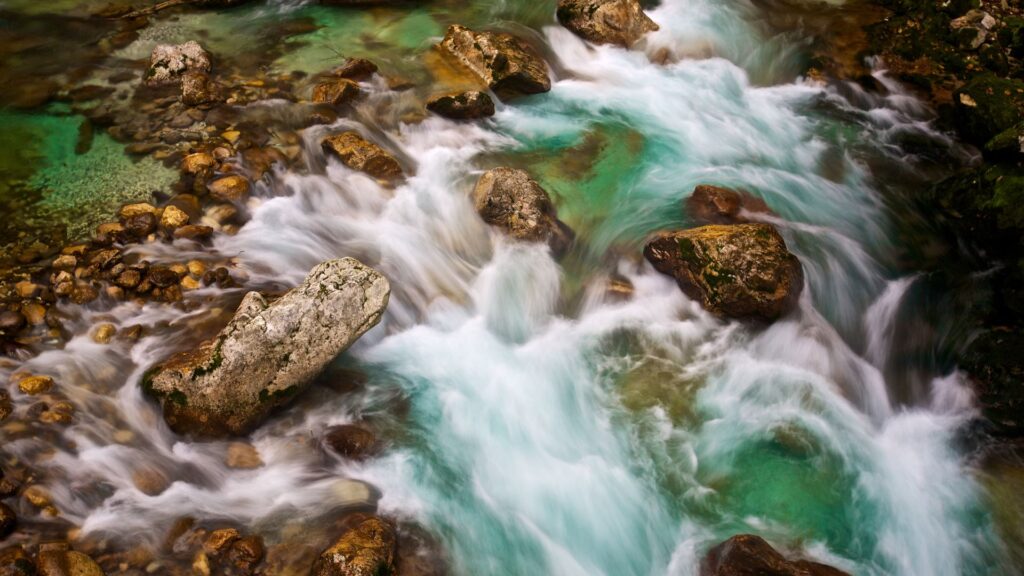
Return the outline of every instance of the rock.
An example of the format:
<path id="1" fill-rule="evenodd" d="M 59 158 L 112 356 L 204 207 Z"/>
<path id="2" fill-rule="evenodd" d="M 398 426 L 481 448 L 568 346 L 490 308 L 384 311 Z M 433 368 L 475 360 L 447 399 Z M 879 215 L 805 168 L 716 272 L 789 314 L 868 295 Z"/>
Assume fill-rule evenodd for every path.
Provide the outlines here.
<path id="1" fill-rule="evenodd" d="M 66 255 L 61 255 L 54 259 L 52 267 L 57 270 L 73 270 L 77 265 L 78 261 L 76 256 L 64 254 Z"/>
<path id="2" fill-rule="evenodd" d="M 1024 438 L 1024 351 L 1024 331 L 1019 328 L 991 330 L 983 332 L 972 341 L 961 362 L 961 367 L 969 376 L 969 381 L 974 392 L 983 417 L 987 420 L 988 431 L 996 436 L 1013 439 Z"/>
<path id="3" fill-rule="evenodd" d="M 340 425 L 329 427 L 324 436 L 324 443 L 332 450 L 343 457 L 360 460 L 373 453 L 376 440 L 372 432 L 362 427 L 354 425 Z"/>
<path id="4" fill-rule="evenodd" d="M 4 576 L 34 576 L 36 573 L 35 566 L 30 556 L 26 553 L 21 545 L 13 545 L 0 550 L 0 573 Z"/>
<path id="5" fill-rule="evenodd" d="M 104 344 L 109 343 L 109 342 L 117 332 L 116 327 L 110 323 L 102 323 L 96 327 L 92 334 L 92 340 L 97 343 Z"/>
<path id="6" fill-rule="evenodd" d="M 394 529 L 390 524 L 376 517 L 370 517 L 346 532 L 329 548 L 321 554 L 313 568 L 312 576 L 373 576 L 393 573 L 396 550 L 396 537 Z"/>
<path id="7" fill-rule="evenodd" d="M 377 65 L 371 61 L 361 58 L 348 58 L 344 64 L 332 70 L 331 74 L 337 77 L 350 79 L 360 81 L 367 79 L 378 71 Z"/>
<path id="8" fill-rule="evenodd" d="M 761 199 L 726 188 L 699 184 L 685 202 L 685 208 L 690 217 L 699 224 L 729 224 L 744 223 L 750 221 L 740 214 L 742 211 L 771 214 L 770 208 Z"/>
<path id="9" fill-rule="evenodd" d="M 775 228 L 767 224 L 739 224 L 735 225 L 712 225 L 681 231 L 661 233 L 645 246 L 644 254 L 657 270 L 675 278 L 681 289 L 715 315 L 732 318 L 772 321 L 793 308 L 803 287 L 803 273 L 801 263 L 787 249 L 784 241 Z"/>
<path id="10" fill-rule="evenodd" d="M 849 574 L 827 565 L 805 560 L 789 561 L 761 538 L 754 535 L 736 535 L 716 546 L 709 551 L 701 563 L 700 576 L 850 576 Z"/>
<path id="11" fill-rule="evenodd" d="M 222 202 L 240 202 L 245 200 L 249 194 L 251 187 L 249 182 L 245 177 L 238 175 L 232 175 L 215 180 L 208 185 L 208 190 L 212 199 Z"/>
<path id="12" fill-rule="evenodd" d="M 442 54 L 469 70 L 481 79 L 502 99 L 517 96 L 550 91 L 550 84 L 547 65 L 534 49 L 518 38 L 507 33 L 477 32 L 458 25 L 451 25 L 439 46 Z"/>
<path id="13" fill-rule="evenodd" d="M 137 287 L 142 280 L 142 273 L 140 270 L 132 269 L 127 269 L 119 274 L 114 280 L 114 283 L 118 286 L 125 289 L 133 289 Z"/>
<path id="14" fill-rule="evenodd" d="M 157 45 L 151 53 L 151 63 L 146 78 L 147 85 L 155 86 L 179 83 L 186 72 L 210 72 L 211 66 L 209 54 L 195 41 L 191 41 L 178 45 Z"/>
<path id="15" fill-rule="evenodd" d="M 975 50 L 985 43 L 989 33 L 996 25 L 996 19 L 986 12 L 976 9 L 971 9 L 964 15 L 954 19 L 950 23 L 950 29 L 956 38 L 960 48 L 967 50 Z"/>
<path id="16" fill-rule="evenodd" d="M 354 170 L 361 171 L 379 179 L 390 181 L 398 179 L 402 176 L 402 170 L 397 160 L 380 146 L 368 141 L 356 132 L 349 131 L 340 134 L 327 137 L 321 143 L 323 149 L 336 155 L 345 165 Z"/>
<path id="17" fill-rule="evenodd" d="M 189 223 L 189 217 L 185 212 L 173 205 L 170 205 L 165 207 L 160 219 L 160 227 L 170 231 Z"/>
<path id="18" fill-rule="evenodd" d="M 181 168 L 183 172 L 194 175 L 201 174 L 212 170 L 217 165 L 217 161 L 210 153 L 204 152 L 198 152 L 186 156 L 182 161 Z"/>
<path id="19" fill-rule="evenodd" d="M 257 449 L 253 446 L 249 444 L 240 442 L 233 442 L 228 446 L 225 463 L 228 467 L 234 469 L 255 469 L 260 467 L 264 464 Z"/>
<path id="20" fill-rule="evenodd" d="M 575 34 L 591 42 L 603 44 L 613 44 L 625 47 L 631 46 L 648 32 L 660 29 L 644 12 L 638 0 L 559 0 L 556 14 L 560 23 Z"/>
<path id="21" fill-rule="evenodd" d="M 40 545 L 36 568 L 38 576 L 104 576 L 102 569 L 88 556 L 80 552 L 69 550 L 67 543 L 48 543 Z"/>
<path id="22" fill-rule="evenodd" d="M 155 496 L 164 492 L 169 485 L 169 480 L 160 470 L 150 467 L 142 467 L 135 470 L 132 475 L 132 482 L 139 491 L 149 496 Z"/>
<path id="23" fill-rule="evenodd" d="M 557 218 L 557 212 L 547 192 L 523 170 L 502 167 L 489 170 L 480 177 L 473 191 L 474 204 L 478 212 L 487 223 L 501 228 L 518 240 L 547 243 L 554 254 L 561 255 L 567 252 L 573 241 L 574 236 L 571 230 Z"/>
<path id="24" fill-rule="evenodd" d="M 965 137 L 976 145 L 983 146 L 991 140 L 1024 120 L 1024 81 L 1000 78 L 991 74 L 983 74 L 974 78 L 955 92 L 953 96 L 955 120 L 958 128 Z"/>
<path id="25" fill-rule="evenodd" d="M 262 561 L 266 554 L 266 550 L 262 538 L 255 535 L 251 535 L 239 539 L 234 542 L 228 551 L 227 561 L 239 572 L 243 574 L 251 574 L 253 571 Z"/>
<path id="26" fill-rule="evenodd" d="M 20 311 L 5 310 L 0 313 L 0 333 L 10 335 L 16 334 L 19 331 L 26 325 L 26 319 Z"/>
<path id="27" fill-rule="evenodd" d="M 119 211 L 118 214 L 119 219 L 125 220 L 141 214 L 150 214 L 157 215 L 158 211 L 156 207 L 148 203 L 134 203 L 122 206 Z"/>
<path id="28" fill-rule="evenodd" d="M 359 84 L 352 80 L 345 78 L 333 78 L 318 84 L 314 89 L 312 100 L 315 103 L 323 103 L 335 106 L 340 106 L 354 101 L 360 94 Z"/>
<path id="29" fill-rule="evenodd" d="M 187 106 L 197 106 L 214 103 L 221 99 L 219 85 L 208 76 L 205 72 L 197 71 L 188 71 L 181 76 L 181 102 Z M 183 128 L 192 125 L 189 121 Z"/>
<path id="30" fill-rule="evenodd" d="M 212 531 L 202 546 L 206 552 L 216 555 L 227 551 L 232 544 L 242 536 L 236 528 L 225 528 Z"/>
<path id="31" fill-rule="evenodd" d="M 387 305 L 390 289 L 387 279 L 352 258 L 324 262 L 314 268 L 303 283 L 271 304 L 255 291 L 247 294 L 227 327 L 197 349 L 179 353 L 149 371 L 143 379 L 143 388 L 162 401 L 165 418 L 174 431 L 203 436 L 244 434 L 253 429 L 272 409 L 285 403 L 303 389 L 322 368 L 379 321 Z"/>
<path id="32" fill-rule="evenodd" d="M 20 391 L 25 394 L 30 395 L 38 395 L 49 391 L 54 386 L 54 381 L 52 377 L 43 375 L 32 375 L 19 380 L 18 385 Z"/>
<path id="33" fill-rule="evenodd" d="M 430 111 L 445 117 L 453 119 L 475 119 L 492 116 L 495 112 L 495 107 L 493 102 L 487 94 L 479 91 L 468 91 L 460 93 L 440 96 L 427 101 L 426 108 Z"/>
<path id="34" fill-rule="evenodd" d="M 0 540 L 4 539 L 12 533 L 13 533 L 17 525 L 17 519 L 13 510 L 5 504 L 0 503 Z"/>
<path id="35" fill-rule="evenodd" d="M 149 213 L 141 213 L 124 220 L 123 225 L 125 230 L 128 234 L 137 238 L 144 238 L 156 231 L 158 224 L 158 220 L 155 214 Z"/>
<path id="36" fill-rule="evenodd" d="M 209 239 L 213 234 L 214 230 L 212 227 L 204 225 L 185 225 L 175 230 L 172 236 L 176 239 L 184 239 L 193 240 L 199 242 Z"/>
<path id="37" fill-rule="evenodd" d="M 0 389 L 0 422 L 6 419 L 12 413 L 14 408 L 9 393 L 5 389 Z M 0 497 L 4 497 L 2 487 L 2 483 L 7 480 L 3 478 L 0 482 Z"/>

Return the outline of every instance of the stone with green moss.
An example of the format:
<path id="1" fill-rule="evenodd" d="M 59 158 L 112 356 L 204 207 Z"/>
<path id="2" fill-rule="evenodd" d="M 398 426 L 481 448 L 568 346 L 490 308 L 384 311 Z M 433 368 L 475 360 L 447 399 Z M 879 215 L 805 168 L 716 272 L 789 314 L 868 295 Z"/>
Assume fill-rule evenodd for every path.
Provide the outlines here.
<path id="1" fill-rule="evenodd" d="M 715 315 L 732 318 L 773 321 L 794 307 L 803 286 L 802 264 L 788 250 L 777 230 L 769 224 L 754 223 L 734 225 L 712 225 L 679 231 L 662 233 L 647 244 L 644 254 L 657 270 L 675 278 L 681 289 Z"/>
<path id="2" fill-rule="evenodd" d="M 331 361 L 364 333 L 378 323 L 387 305 L 390 289 L 387 280 L 376 271 L 350 258 L 323 262 L 313 269 L 303 284 L 271 303 L 255 291 L 247 294 L 230 322 L 217 336 L 194 349 L 178 353 L 147 372 L 142 379 L 142 389 L 161 402 L 165 419 L 175 432 L 207 437 L 244 434 L 252 430 L 274 409 L 290 401 Z"/>

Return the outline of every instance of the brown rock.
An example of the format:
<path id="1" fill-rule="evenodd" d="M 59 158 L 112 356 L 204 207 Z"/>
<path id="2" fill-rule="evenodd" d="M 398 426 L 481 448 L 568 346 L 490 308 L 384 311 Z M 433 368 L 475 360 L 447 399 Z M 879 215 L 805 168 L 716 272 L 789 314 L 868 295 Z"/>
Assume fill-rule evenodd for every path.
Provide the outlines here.
<path id="1" fill-rule="evenodd" d="M 176 239 L 187 239 L 197 241 L 203 241 L 208 239 L 212 236 L 214 231 L 212 227 L 203 225 L 185 225 L 175 230 L 172 236 Z"/>
<path id="2" fill-rule="evenodd" d="M 155 468 L 149 467 L 142 467 L 135 470 L 132 475 L 132 481 L 136 488 L 143 493 L 150 496 L 155 496 L 160 494 L 166 490 L 169 485 L 169 481 L 165 474 Z"/>
<path id="3" fill-rule="evenodd" d="M 156 215 L 152 213 L 141 213 L 123 220 L 122 224 L 129 235 L 138 238 L 144 238 L 156 231 L 158 223 Z"/>
<path id="4" fill-rule="evenodd" d="M 108 343 L 117 331 L 116 327 L 110 323 L 102 323 L 95 328 L 92 334 L 92 340 L 97 343 L 104 344 Z"/>
<path id="5" fill-rule="evenodd" d="M 502 99 L 522 95 L 550 91 L 547 65 L 533 48 L 518 38 L 507 33 L 477 32 L 458 25 L 451 25 L 439 46 L 441 53 L 447 58 L 464 67 L 480 78 Z"/>
<path id="6" fill-rule="evenodd" d="M 17 523 L 17 519 L 13 510 L 5 504 L 0 503 L 0 542 L 16 530 Z"/>
<path id="7" fill-rule="evenodd" d="M 76 304 L 83 304 L 94 301 L 99 295 L 97 289 L 90 284 L 85 283 L 74 285 L 69 297 Z"/>
<path id="8" fill-rule="evenodd" d="M 232 544 L 242 536 L 236 528 L 225 528 L 212 531 L 203 545 L 204 550 L 210 554 L 217 555 L 227 551 Z"/>
<path id="9" fill-rule="evenodd" d="M 251 535 L 238 539 L 233 543 L 228 551 L 228 555 L 227 560 L 234 569 L 243 574 L 251 574 L 264 558 L 266 553 L 262 538 L 255 535 Z"/>
<path id="10" fill-rule="evenodd" d="M 365 80 L 378 71 L 377 65 L 367 59 L 359 58 L 348 58 L 343 65 L 332 70 L 332 75 L 341 78 L 346 78 L 359 81 Z"/>
<path id="11" fill-rule="evenodd" d="M 559 0 L 556 14 L 560 23 L 575 34 L 591 42 L 607 44 L 614 44 L 624 47 L 630 47 L 647 32 L 658 30 L 658 26 L 644 13 L 638 0 Z"/>
<path id="12" fill-rule="evenodd" d="M 356 132 L 350 131 L 327 137 L 322 142 L 323 149 L 334 154 L 347 166 L 355 170 L 361 171 L 381 180 L 394 180 L 402 177 L 402 169 L 396 159 L 381 147 L 368 141 Z"/>
<path id="13" fill-rule="evenodd" d="M 238 175 L 232 175 L 217 179 L 208 185 L 208 189 L 212 198 L 221 202 L 239 202 L 243 201 L 248 197 L 250 190 L 250 183 L 245 177 Z"/>
<path id="14" fill-rule="evenodd" d="M 753 535 L 736 535 L 713 548 L 708 552 L 700 567 L 700 576 L 851 576 L 847 573 L 827 565 L 805 560 L 789 561 L 760 537 Z"/>
<path id="15" fill-rule="evenodd" d="M 35 297 L 41 289 L 39 285 L 27 280 L 16 282 L 15 287 L 15 291 L 20 298 L 26 299 Z M 62 258 L 65 256 L 59 256 L 55 261 Z M 74 264 L 70 267 L 74 269 Z M 73 261 L 75 257 L 71 257 Z"/>
<path id="16" fill-rule="evenodd" d="M 324 436 L 324 443 L 332 450 L 343 457 L 359 460 L 366 458 L 374 452 L 376 439 L 372 432 L 362 427 L 354 425 L 341 425 L 329 427 Z"/>
<path id="17" fill-rule="evenodd" d="M 376 517 L 370 517 L 346 532 L 329 548 L 322 553 L 314 566 L 311 576 L 371 576 L 393 573 L 396 550 L 396 538 L 394 528 L 388 523 Z"/>
<path id="18" fill-rule="evenodd" d="M 557 218 L 557 212 L 547 192 L 523 170 L 502 167 L 490 170 L 482 175 L 474 188 L 473 197 L 476 208 L 485 222 L 503 229 L 511 236 L 519 240 L 548 243 L 554 254 L 561 255 L 568 251 L 574 236 L 571 230 Z"/>
<path id="19" fill-rule="evenodd" d="M 72 270 L 77 266 L 78 260 L 74 255 L 64 254 L 56 257 L 52 265 L 55 270 Z"/>
<path id="20" fill-rule="evenodd" d="M 793 308 L 803 287 L 803 272 L 799 260 L 787 250 L 785 242 L 773 226 L 766 224 L 739 224 L 735 225 L 711 225 L 682 231 L 661 233 L 645 246 L 644 255 L 658 271 L 674 277 L 682 290 L 714 314 L 724 317 L 772 321 Z"/>
<path id="21" fill-rule="evenodd" d="M 182 161 L 181 169 L 184 173 L 195 175 L 204 173 L 212 170 L 217 164 L 216 159 L 209 152 L 198 152 L 186 156 Z"/>
<path id="22" fill-rule="evenodd" d="M 468 91 L 460 93 L 440 96 L 427 101 L 426 109 L 442 116 L 453 119 L 475 119 L 492 116 L 495 112 L 495 107 L 493 102 L 487 94 L 479 91 Z"/>
<path id="23" fill-rule="evenodd" d="M 257 449 L 253 446 L 249 444 L 240 442 L 233 442 L 229 444 L 225 462 L 228 467 L 234 469 L 255 469 L 260 467 L 264 464 Z"/>
<path id="24" fill-rule="evenodd" d="M 117 286 L 126 289 L 133 289 L 137 287 L 142 280 L 142 274 L 139 270 L 133 269 L 127 269 L 117 276 L 114 281 Z"/>
<path id="25" fill-rule="evenodd" d="M 334 106 L 340 106 L 351 102 L 358 98 L 360 94 L 360 89 L 358 83 L 352 80 L 345 78 L 332 78 L 319 83 L 314 89 L 312 100 L 315 103 L 322 103 Z"/>
<path id="26" fill-rule="evenodd" d="M 6 310 L 0 312 L 0 333 L 12 335 L 21 330 L 26 325 L 26 319 L 20 311 Z"/>
<path id="27" fill-rule="evenodd" d="M 188 223 L 189 219 L 188 215 L 183 211 L 175 206 L 169 205 L 164 208 L 160 221 L 160 226 L 165 229 L 174 231 L 173 230 Z"/>
<path id="28" fill-rule="evenodd" d="M 155 286 L 162 288 L 172 286 L 177 284 L 180 278 L 178 274 L 169 268 L 162 266 L 154 266 L 147 272 L 147 279 Z"/>
<path id="29" fill-rule="evenodd" d="M 29 395 L 38 395 L 49 391 L 54 386 L 54 381 L 52 377 L 43 375 L 33 375 L 21 379 L 18 383 L 19 390 L 23 393 Z"/>
<path id="30" fill-rule="evenodd" d="M 211 79 L 205 72 L 199 71 L 189 71 L 182 75 L 181 82 L 181 102 L 187 106 L 196 106 L 213 103 L 220 100 L 220 89 L 216 82 Z"/>
<path id="31" fill-rule="evenodd" d="M 743 211 L 771 214 L 770 208 L 761 199 L 726 188 L 707 185 L 698 185 L 685 202 L 686 211 L 695 222 L 702 224 L 732 224 L 749 222 L 748 218 L 742 215 Z"/>

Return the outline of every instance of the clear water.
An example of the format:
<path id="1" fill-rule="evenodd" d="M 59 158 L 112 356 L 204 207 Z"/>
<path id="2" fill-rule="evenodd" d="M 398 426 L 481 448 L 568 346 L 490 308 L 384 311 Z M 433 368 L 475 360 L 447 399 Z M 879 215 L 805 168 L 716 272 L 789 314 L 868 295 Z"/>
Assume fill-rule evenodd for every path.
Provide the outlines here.
<path id="1" fill-rule="evenodd" d="M 887 98 L 827 90 L 796 78 L 803 43 L 798 32 L 779 34 L 760 23 L 758 8 L 741 1 L 666 0 L 650 14 L 662 27 L 639 51 L 589 46 L 554 24 L 550 5 L 488 3 L 357 12 L 278 1 L 214 17 L 232 20 L 222 39 L 271 18 L 312 18 L 324 27 L 300 38 L 273 63 L 281 69 L 321 70 L 335 53 L 374 57 L 400 72 L 420 68 L 419 59 L 449 22 L 499 22 L 540 39 L 558 74 L 552 92 L 504 105 L 490 122 L 460 125 L 434 117 L 408 124 L 376 111 L 409 103 L 377 83 L 366 105 L 334 126 L 309 128 L 303 136 L 310 170 L 278 173 L 254 204 L 253 217 L 236 236 L 217 237 L 215 251 L 238 259 L 252 286 L 295 285 L 318 261 L 352 255 L 384 272 L 395 288 L 386 318 L 338 362 L 368 375 L 355 392 L 336 392 L 345 373 L 331 370 L 316 389 L 252 436 L 266 466 L 241 472 L 223 466 L 224 442 L 189 442 L 170 433 L 136 385 L 145 367 L 215 329 L 240 293 L 203 290 L 192 313 L 136 304 L 86 312 L 70 345 L 13 367 L 54 374 L 82 412 L 56 448 L 32 435 L 13 435 L 3 449 L 29 459 L 47 451 L 48 486 L 63 516 L 90 534 L 154 543 L 180 514 L 235 521 L 258 528 L 272 543 L 294 540 L 297 531 L 322 529 L 333 514 L 369 499 L 391 517 L 420 524 L 439 537 L 455 574 L 694 574 L 706 548 L 738 532 L 757 532 L 779 546 L 862 575 L 1014 574 L 1013 514 L 1005 514 L 1013 480 L 976 474 L 957 442 L 957 432 L 972 415 L 971 397 L 955 372 L 922 365 L 917 382 L 889 369 L 895 326 L 917 276 L 899 268 L 893 255 L 900 208 L 883 191 L 923 176 L 925 162 L 902 151 L 899 139 L 916 134 L 954 158 L 962 152 L 928 127 L 928 113 L 896 86 Z M 765 330 L 715 320 L 638 257 L 644 237 L 658 228 L 688 225 L 681 202 L 699 182 L 739 187 L 764 199 L 779 217 L 773 220 L 805 267 L 807 287 L 797 312 Z M 576 250 L 559 264 L 543 247 L 514 244 L 482 224 L 467 197 L 479 171 L 499 163 L 525 166 L 553 193 L 561 215 L 580 235 Z M 412 177 L 392 191 L 321 157 L 317 143 L 328 130 L 382 130 L 387 145 L 415 163 Z M 356 420 L 371 421 L 390 442 L 383 456 L 361 464 L 322 459 L 309 438 L 326 426 Z M 150 325 L 149 337 L 133 347 L 95 345 L 85 335 L 92 322 Z M 137 491 L 130 477 L 141 465 L 159 469 L 175 482 L 157 497 Z M 629 277 L 636 291 L 625 303 L 604 297 L 604 284 L 612 273 Z M 181 259 L 180 254 L 143 246 L 152 258 Z M 163 24 L 209 26 L 212 21 L 183 18 Z"/>

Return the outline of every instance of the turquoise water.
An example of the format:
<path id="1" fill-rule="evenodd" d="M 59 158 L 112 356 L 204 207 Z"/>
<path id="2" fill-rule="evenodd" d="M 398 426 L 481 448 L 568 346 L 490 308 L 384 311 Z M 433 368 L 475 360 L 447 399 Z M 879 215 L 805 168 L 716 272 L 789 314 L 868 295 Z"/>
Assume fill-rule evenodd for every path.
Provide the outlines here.
<path id="1" fill-rule="evenodd" d="M 164 330 L 125 353 L 97 351 L 84 337 L 33 362 L 61 367 L 64 375 L 99 374 L 98 364 L 121 362 L 119 371 L 101 378 L 136 445 L 116 446 L 112 429 L 89 415 L 67 433 L 81 448 L 58 455 L 56 466 L 78 462 L 114 492 L 104 499 L 56 491 L 59 509 L 88 532 L 123 536 L 166 525 L 183 512 L 261 527 L 272 541 L 306 525 L 322 527 L 324 511 L 340 505 L 338 478 L 361 480 L 380 490 L 379 511 L 436 533 L 456 574 L 695 574 L 706 549 L 737 532 L 758 533 L 780 547 L 862 575 L 941 576 L 1015 573 L 1013 523 L 1004 512 L 1008 483 L 974 471 L 956 438 L 972 414 L 971 400 L 957 374 L 922 365 L 921 394 L 886 366 L 895 321 L 916 276 L 892 257 L 900 220 L 879 183 L 900 190 L 872 168 L 902 156 L 893 143 L 901 134 L 924 134 L 938 149 L 951 144 L 927 126 L 927 113 L 898 93 L 855 107 L 834 91 L 798 79 L 805 44 L 799 33 L 770 30 L 755 6 L 739 1 L 666 0 L 650 14 L 662 27 L 638 50 L 588 46 L 555 24 L 550 3 L 445 3 L 357 12 L 279 1 L 209 17 L 193 15 L 160 22 L 124 54 L 145 54 L 149 42 L 214 26 L 209 41 L 223 52 L 253 50 L 254 39 L 231 40 L 275 18 L 309 18 L 321 28 L 288 39 L 272 66 L 313 72 L 327 68 L 338 54 L 372 57 L 389 71 L 421 79 L 416 95 L 435 89 L 421 62 L 449 22 L 505 25 L 539 42 L 558 73 L 551 92 L 500 106 L 494 120 L 463 125 L 432 117 L 416 123 L 389 122 L 366 112 L 398 104 L 401 97 L 379 86 L 369 90 L 368 104 L 336 128 L 384 129 L 384 142 L 414 163 L 413 177 L 392 191 L 337 164 L 280 174 L 237 236 L 218 236 L 215 250 L 238 259 L 253 285 L 298 282 L 313 265 L 328 258 L 352 255 L 383 271 L 395 288 L 386 318 L 343 359 L 368 373 L 365 386 L 353 394 L 316 393 L 252 436 L 266 466 L 251 472 L 225 469 L 216 443 L 185 442 L 152 424 L 155 414 L 133 385 L 146 366 L 189 339 L 194 315 L 125 305 L 112 314 L 119 323 L 141 318 Z M 808 283 L 798 312 L 764 329 L 716 320 L 641 261 L 642 240 L 656 229 L 690 225 L 681 202 L 701 182 L 738 187 L 763 199 L 779 217 L 774 221 L 804 265 Z M 559 263 L 543 247 L 514 244 L 479 221 L 467 197 L 480 170 L 500 163 L 526 167 L 553 194 L 561 216 L 579 234 L 576 249 Z M 393 433 L 383 456 L 365 463 L 324 462 L 304 440 L 325 426 L 361 418 Z M 185 476 L 156 498 L 140 494 L 130 483 L 131 466 L 139 457 L 171 471 L 188 465 L 204 472 L 201 482 Z M 605 283 L 612 274 L 629 278 L 636 290 L 625 303 L 604 298 Z M 323 162 L 316 144 L 328 128 L 314 127 L 303 134 L 311 167 Z"/>

